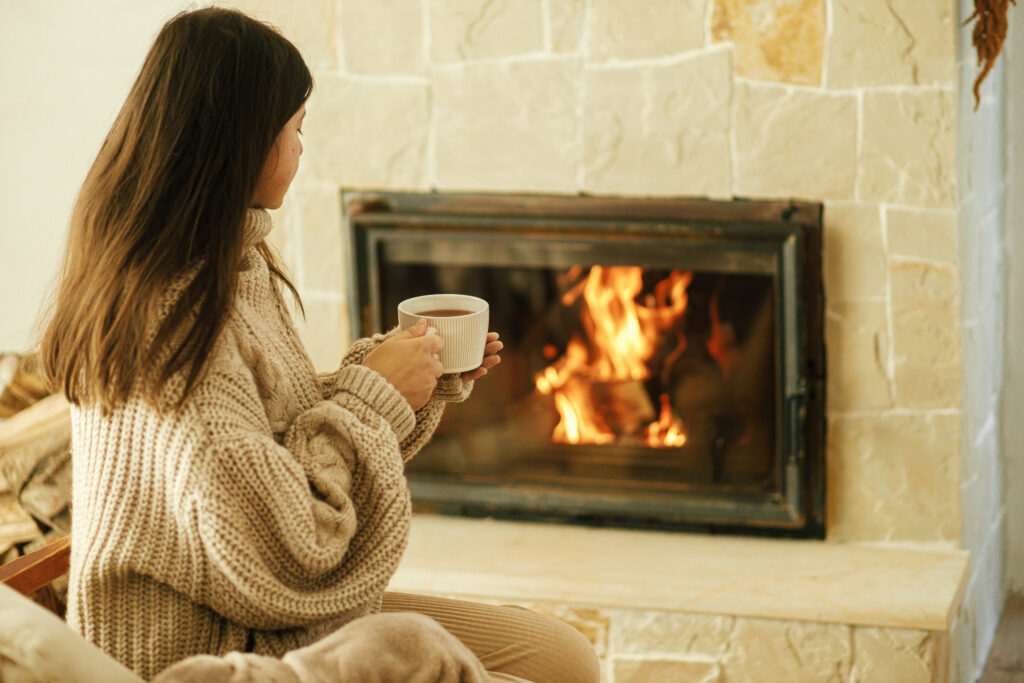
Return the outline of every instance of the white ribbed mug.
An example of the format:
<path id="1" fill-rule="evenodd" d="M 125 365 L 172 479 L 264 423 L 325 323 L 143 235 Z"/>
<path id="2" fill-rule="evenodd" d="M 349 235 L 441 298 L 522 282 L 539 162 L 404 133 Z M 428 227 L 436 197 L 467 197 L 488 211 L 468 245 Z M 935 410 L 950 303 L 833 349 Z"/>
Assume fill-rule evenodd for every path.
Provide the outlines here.
<path id="1" fill-rule="evenodd" d="M 399 326 L 403 330 L 413 326 L 421 319 L 426 319 L 429 328 L 433 328 L 444 339 L 445 345 L 439 356 L 445 373 L 456 373 L 470 371 L 480 366 L 483 359 L 489 320 L 489 306 L 485 300 L 473 296 L 458 294 L 432 294 L 407 299 L 398 305 Z M 425 313 L 440 310 L 467 312 L 461 315 L 434 316 Z"/>

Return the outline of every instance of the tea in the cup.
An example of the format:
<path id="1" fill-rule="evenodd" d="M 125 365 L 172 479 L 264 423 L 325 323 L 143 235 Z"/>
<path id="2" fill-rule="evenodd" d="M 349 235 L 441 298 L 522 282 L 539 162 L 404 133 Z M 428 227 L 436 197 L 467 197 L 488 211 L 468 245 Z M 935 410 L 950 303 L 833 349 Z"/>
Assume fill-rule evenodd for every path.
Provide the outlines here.
<path id="1" fill-rule="evenodd" d="M 417 315 L 424 317 L 454 317 L 471 314 L 473 311 L 468 310 L 450 309 L 438 309 L 434 310 L 430 310 L 418 312 Z"/>

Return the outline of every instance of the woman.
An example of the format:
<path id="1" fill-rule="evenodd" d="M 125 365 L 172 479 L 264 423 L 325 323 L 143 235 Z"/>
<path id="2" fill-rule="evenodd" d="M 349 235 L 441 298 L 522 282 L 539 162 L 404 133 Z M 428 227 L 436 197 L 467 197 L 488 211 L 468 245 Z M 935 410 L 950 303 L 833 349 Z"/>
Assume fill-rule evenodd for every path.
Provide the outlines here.
<path id="1" fill-rule="evenodd" d="M 297 50 L 276 31 L 237 12 L 211 8 L 181 14 L 164 26 L 82 187 L 72 217 L 62 277 L 42 346 L 45 368 L 73 404 L 73 532 L 68 621 L 88 638 L 147 679 L 190 656 L 244 652 L 276 657 L 310 645 L 363 617 L 384 609 L 427 613 L 467 645 L 497 677 L 542 681 L 597 680 L 596 658 L 583 637 L 558 622 L 522 610 L 384 593 L 407 543 L 411 510 L 403 466 L 431 437 L 446 402 L 466 400 L 474 380 L 498 363 L 501 343 L 491 332 L 481 368 L 462 375 L 443 375 L 434 356 L 444 342 L 420 326 L 356 342 L 333 373 L 317 376 L 293 326 L 279 287 L 294 289 L 264 240 L 273 226 L 267 210 L 279 207 L 299 165 L 301 127 L 313 79 Z"/>

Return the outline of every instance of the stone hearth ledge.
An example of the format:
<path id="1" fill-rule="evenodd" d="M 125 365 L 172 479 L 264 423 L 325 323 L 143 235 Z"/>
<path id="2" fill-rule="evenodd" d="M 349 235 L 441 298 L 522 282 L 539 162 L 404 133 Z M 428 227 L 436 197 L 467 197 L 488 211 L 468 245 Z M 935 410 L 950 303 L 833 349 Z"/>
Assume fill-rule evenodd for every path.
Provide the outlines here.
<path id="1" fill-rule="evenodd" d="M 420 514 L 414 516 L 410 544 L 388 590 L 516 601 L 533 601 L 616 608 L 643 609 L 937 631 L 948 631 L 968 577 L 969 555 L 966 551 L 925 549 L 852 543 L 713 536 L 459 518 Z"/>

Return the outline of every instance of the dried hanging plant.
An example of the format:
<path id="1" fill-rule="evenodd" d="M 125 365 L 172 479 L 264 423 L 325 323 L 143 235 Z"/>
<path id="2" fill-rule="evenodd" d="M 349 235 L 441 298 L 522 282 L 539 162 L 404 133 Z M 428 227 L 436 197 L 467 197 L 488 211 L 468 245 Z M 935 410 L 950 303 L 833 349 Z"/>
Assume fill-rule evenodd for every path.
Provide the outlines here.
<path id="1" fill-rule="evenodd" d="M 972 37 L 973 44 L 977 51 L 979 66 L 984 61 L 984 67 L 974 83 L 973 92 L 975 96 L 975 111 L 980 103 L 980 88 L 981 84 L 993 67 L 1005 41 L 1008 27 L 1008 9 L 1011 2 L 1016 6 L 1016 0 L 974 0 L 975 10 L 965 21 L 965 25 L 976 19 Z"/>

